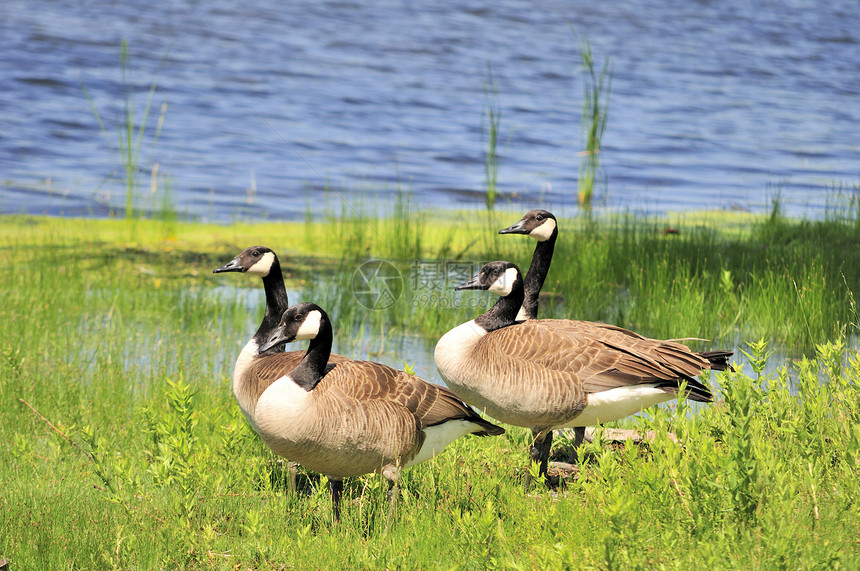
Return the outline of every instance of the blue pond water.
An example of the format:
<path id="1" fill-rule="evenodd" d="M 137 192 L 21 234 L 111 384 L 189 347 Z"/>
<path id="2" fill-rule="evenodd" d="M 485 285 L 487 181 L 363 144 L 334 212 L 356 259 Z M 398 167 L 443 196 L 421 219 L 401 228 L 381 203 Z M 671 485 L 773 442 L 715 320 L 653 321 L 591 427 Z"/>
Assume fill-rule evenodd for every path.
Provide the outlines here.
<path id="1" fill-rule="evenodd" d="M 491 65 L 502 113 L 500 188 L 515 209 L 539 204 L 573 214 L 579 165 L 582 76 L 576 32 L 589 38 L 598 64 L 610 57 L 615 67 L 609 121 L 601 154 L 606 184 L 599 191 L 598 202 L 608 208 L 655 211 L 706 208 L 766 209 L 776 191 L 790 210 L 815 215 L 831 197 L 834 185 L 858 185 L 860 174 L 860 1 L 750 1 L 517 2 L 512 0 L 420 1 L 186 1 L 182 2 L 2 0 L 0 18 L 0 211 L 103 216 L 124 204 L 122 169 L 116 150 L 124 97 L 119 64 L 121 39 L 129 40 L 136 115 L 141 116 L 151 82 L 158 81 L 147 132 L 141 144 L 139 181 L 144 203 L 155 163 L 160 187 L 166 183 L 180 213 L 209 220 L 291 218 L 316 209 L 326 188 L 343 193 L 411 191 L 418 204 L 442 208 L 481 205 L 484 182 L 482 120 L 487 104 L 485 89 Z M 161 136 L 154 141 L 154 128 L 163 104 L 167 104 Z M 108 132 L 101 132 L 91 106 L 97 108 Z"/>

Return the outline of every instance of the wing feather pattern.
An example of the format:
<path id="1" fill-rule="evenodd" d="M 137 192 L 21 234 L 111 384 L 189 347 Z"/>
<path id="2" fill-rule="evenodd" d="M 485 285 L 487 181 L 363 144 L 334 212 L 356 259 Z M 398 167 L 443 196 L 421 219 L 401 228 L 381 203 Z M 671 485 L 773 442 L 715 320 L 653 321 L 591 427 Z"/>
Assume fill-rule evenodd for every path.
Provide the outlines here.
<path id="1" fill-rule="evenodd" d="M 354 400 L 357 406 L 365 407 L 369 410 L 385 405 L 385 409 L 392 405 L 397 411 L 396 416 L 412 416 L 419 430 L 453 420 L 467 420 L 484 427 L 486 431 L 475 434 L 482 435 L 504 433 L 502 429 L 484 420 L 468 405 L 447 388 L 429 383 L 415 376 L 379 363 L 364 361 L 350 361 L 340 364 L 330 373 L 323 377 L 315 391 L 321 391 L 319 397 L 324 398 L 327 388 L 336 388 L 345 398 Z"/>
<path id="2" fill-rule="evenodd" d="M 573 320 L 531 320 L 489 333 L 478 345 L 489 362 L 504 362 L 509 370 L 527 369 L 539 372 L 528 377 L 534 382 L 565 382 L 579 387 L 584 394 L 591 394 L 619 387 L 656 382 L 661 389 L 676 393 L 682 379 L 688 384 L 688 397 L 696 400 L 711 401 L 711 392 L 694 377 L 709 369 L 722 370 L 728 366 L 727 360 L 731 352 L 717 351 L 697 354 L 681 343 L 647 338 L 617 326 Z"/>

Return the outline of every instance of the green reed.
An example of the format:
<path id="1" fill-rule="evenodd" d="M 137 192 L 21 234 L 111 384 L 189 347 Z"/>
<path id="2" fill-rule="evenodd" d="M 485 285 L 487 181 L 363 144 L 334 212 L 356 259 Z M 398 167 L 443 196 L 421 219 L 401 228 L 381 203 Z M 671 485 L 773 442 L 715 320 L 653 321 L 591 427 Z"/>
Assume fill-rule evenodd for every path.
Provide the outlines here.
<path id="1" fill-rule="evenodd" d="M 578 183 L 578 198 L 580 205 L 586 208 L 590 207 L 594 191 L 600 172 L 600 160 L 601 144 L 609 114 L 608 112 L 613 74 L 610 68 L 610 61 L 605 61 L 598 75 L 595 69 L 594 58 L 589 40 L 583 36 L 580 41 L 580 53 L 583 71 L 583 105 L 581 119 L 581 133 L 585 135 L 586 146 L 580 163 Z"/>
<path id="2" fill-rule="evenodd" d="M 498 139 L 501 123 L 502 112 L 499 103 L 499 90 L 492 73 L 492 67 L 488 65 L 487 76 L 484 87 L 486 113 L 482 125 L 482 133 L 485 139 L 484 166 L 485 181 L 486 187 L 485 204 L 489 212 L 493 210 L 496 202 L 498 193 L 497 186 L 499 166 Z"/>
<path id="3" fill-rule="evenodd" d="M 135 104 L 135 87 L 130 78 L 131 72 L 131 61 L 128 48 L 127 40 L 123 39 L 121 44 L 120 63 L 120 73 L 122 89 L 122 115 L 116 122 L 116 149 L 124 174 L 125 198 L 124 214 L 126 219 L 131 219 L 140 215 L 137 211 L 138 193 L 138 174 L 140 170 L 140 154 L 144 136 L 147 132 L 151 108 L 157 88 L 156 79 L 150 85 L 142 113 L 137 116 Z M 167 108 L 167 101 L 161 104 L 159 116 L 151 136 L 151 146 L 155 148 L 163 126 Z M 85 85 L 82 84 L 83 91 L 102 132 L 110 139 L 107 129 L 95 103 Z M 154 163 L 151 172 L 150 196 L 153 200 L 158 190 L 158 163 Z M 170 198 L 169 189 L 165 188 L 158 208 L 163 214 L 173 210 Z M 162 58 L 162 66 L 169 53 L 169 48 Z"/>

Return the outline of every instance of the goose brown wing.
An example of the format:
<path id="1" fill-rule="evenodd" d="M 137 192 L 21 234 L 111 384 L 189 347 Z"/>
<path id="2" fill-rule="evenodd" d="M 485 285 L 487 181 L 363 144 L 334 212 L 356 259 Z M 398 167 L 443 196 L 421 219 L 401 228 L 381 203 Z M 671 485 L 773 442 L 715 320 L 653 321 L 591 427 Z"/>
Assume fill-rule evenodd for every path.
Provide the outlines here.
<path id="1" fill-rule="evenodd" d="M 639 334 L 624 328 L 614 325 L 598 322 L 593 322 L 577 320 L 561 319 L 545 319 L 540 321 L 545 325 L 553 327 L 568 328 L 578 331 L 592 331 L 613 332 L 618 334 L 623 337 L 642 340 L 647 338 Z"/>
<path id="2" fill-rule="evenodd" d="M 328 383 L 347 396 L 363 403 L 385 403 L 407 412 L 414 417 L 420 429 L 440 424 L 452 420 L 464 419 L 473 421 L 484 427 L 489 434 L 502 434 L 504 430 L 484 420 L 472 409 L 447 388 L 431 384 L 418 377 L 379 363 L 364 361 L 351 361 L 338 366 L 332 374 L 323 378 L 319 388 Z"/>
<path id="3" fill-rule="evenodd" d="M 609 347 L 616 350 L 620 354 L 614 368 L 588 378 L 585 383 L 586 390 L 594 390 L 600 387 L 612 388 L 616 385 L 606 380 L 612 379 L 623 384 L 632 384 L 656 382 L 657 388 L 670 393 L 678 394 L 681 382 L 686 380 L 685 398 L 701 402 L 710 402 L 714 399 L 710 389 L 698 380 L 697 376 L 707 369 L 722 370 L 728 366 L 727 361 L 730 351 L 719 351 L 707 353 L 694 353 L 686 346 L 675 341 L 665 341 L 646 338 L 634 339 L 612 339 L 613 335 L 608 333 L 608 338 L 601 340 Z"/>
<path id="4" fill-rule="evenodd" d="M 493 341 L 481 344 L 494 353 L 492 360 L 507 360 L 513 364 L 520 362 L 522 367 L 534 367 L 550 375 L 561 374 L 568 378 L 570 382 L 579 383 L 586 393 L 595 393 L 622 386 L 663 381 L 671 381 L 675 386 L 680 378 L 689 380 L 711 366 L 709 362 L 679 343 L 649 339 L 619 327 L 595 323 L 566 320 L 534 320 L 494 331 L 485 338 Z"/>
<path id="5" fill-rule="evenodd" d="M 441 386 L 425 383 L 426 393 L 418 404 L 415 414 L 420 420 L 422 428 L 441 424 L 450 420 L 467 420 L 482 426 L 484 430 L 475 434 L 480 436 L 493 435 L 499 435 L 505 433 L 504 429 L 483 419 L 479 414 L 450 390 Z"/>

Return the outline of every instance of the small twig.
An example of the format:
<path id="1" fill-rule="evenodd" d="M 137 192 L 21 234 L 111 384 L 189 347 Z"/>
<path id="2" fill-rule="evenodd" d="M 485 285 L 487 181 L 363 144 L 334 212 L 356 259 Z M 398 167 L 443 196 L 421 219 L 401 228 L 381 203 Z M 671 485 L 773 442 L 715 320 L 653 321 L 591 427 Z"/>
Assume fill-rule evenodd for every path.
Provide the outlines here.
<path id="1" fill-rule="evenodd" d="M 687 501 L 682 492 L 677 481 L 673 475 L 672 480 L 673 484 L 682 501 L 683 506 L 687 512 L 691 519 L 695 520 L 695 518 L 688 505 L 687 506 Z"/>
<path id="2" fill-rule="evenodd" d="M 44 416 L 25 400 L 19 397 L 19 401 L 26 405 L 35 414 L 50 427 L 67 441 L 87 456 L 92 462 L 96 463 L 96 460 L 91 453 L 85 450 Z M 147 514 L 161 523 L 166 525 L 166 521 L 148 510 L 145 506 L 140 506 Z M 120 502 L 126 509 L 130 511 L 130 506 L 124 502 Z M 104 491 L 104 487 L 94 484 L 94 488 Z"/>
<path id="3" fill-rule="evenodd" d="M 91 453 L 85 450 L 44 416 L 40 413 L 30 404 L 24 399 L 19 397 L 19 401 L 26 405 L 34 413 L 51 428 L 72 445 L 77 448 L 91 459 L 92 459 Z"/>
<path id="4" fill-rule="evenodd" d="M 819 511 L 818 502 L 813 472 L 811 463 L 807 463 L 810 477 L 810 484 L 813 502 L 813 514 L 815 521 L 819 520 Z"/>
<path id="5" fill-rule="evenodd" d="M 159 517 L 146 508 L 145 506 L 141 505 L 140 507 L 150 516 L 155 519 L 161 523 L 166 525 L 166 521 L 163 519 Z M 126 505 L 125 507 L 130 510 L 130 506 Z"/>

